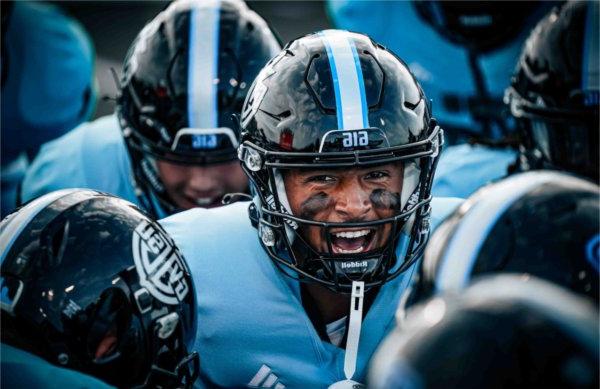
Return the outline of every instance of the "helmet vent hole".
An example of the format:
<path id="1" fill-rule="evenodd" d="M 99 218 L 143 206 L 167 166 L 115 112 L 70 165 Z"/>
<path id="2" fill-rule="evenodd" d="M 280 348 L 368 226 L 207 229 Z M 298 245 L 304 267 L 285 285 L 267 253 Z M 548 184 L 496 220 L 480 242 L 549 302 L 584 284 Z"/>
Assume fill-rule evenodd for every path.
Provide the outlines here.
<path id="1" fill-rule="evenodd" d="M 289 110 L 285 110 L 287 111 L 281 112 L 281 113 L 277 115 L 279 119 L 283 119 L 287 118 L 291 116 L 291 111 Z"/>
<path id="2" fill-rule="evenodd" d="M 404 102 L 404 106 L 409 109 L 411 110 L 415 110 L 415 108 L 419 105 L 420 101 L 420 100 L 416 103 L 414 103 L 414 104 L 407 101 Z"/>
<path id="3" fill-rule="evenodd" d="M 249 21 L 246 25 L 247 30 L 249 31 L 253 31 L 255 29 L 254 25 L 250 22 Z"/>
<path id="4" fill-rule="evenodd" d="M 68 240 L 70 222 L 67 222 L 59 228 L 57 228 L 55 232 L 52 236 L 48 246 L 47 253 L 48 254 L 47 259 L 46 266 L 49 268 L 54 267 L 59 265 L 62 261 Z"/>

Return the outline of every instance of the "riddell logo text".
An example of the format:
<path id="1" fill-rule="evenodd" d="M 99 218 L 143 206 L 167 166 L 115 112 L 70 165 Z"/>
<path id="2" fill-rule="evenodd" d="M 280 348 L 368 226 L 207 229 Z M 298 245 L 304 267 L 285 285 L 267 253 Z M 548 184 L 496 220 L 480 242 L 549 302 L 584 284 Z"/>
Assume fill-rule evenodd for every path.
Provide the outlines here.
<path id="1" fill-rule="evenodd" d="M 360 268 L 366 268 L 368 265 L 367 261 L 357 261 L 355 262 L 344 262 L 341 264 L 341 268 L 343 269 Z"/>

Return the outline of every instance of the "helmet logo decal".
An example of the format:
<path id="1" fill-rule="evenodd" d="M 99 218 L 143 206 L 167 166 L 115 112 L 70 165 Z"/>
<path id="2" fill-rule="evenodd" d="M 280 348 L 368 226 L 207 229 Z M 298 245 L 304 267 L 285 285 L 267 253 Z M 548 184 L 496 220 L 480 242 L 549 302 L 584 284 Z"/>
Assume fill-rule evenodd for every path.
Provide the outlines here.
<path id="1" fill-rule="evenodd" d="M 600 272 L 600 234 L 597 234 L 591 238 L 586 245 L 586 257 L 588 261 L 596 270 Z"/>
<path id="2" fill-rule="evenodd" d="M 328 55 L 335 95 L 337 120 L 339 129 L 347 130 L 369 128 L 368 115 L 368 108 L 366 102 L 366 96 L 363 76 L 357 51 L 349 32 L 337 30 L 326 30 L 320 33 Z"/>
<path id="3" fill-rule="evenodd" d="M 349 131 L 347 132 L 343 132 L 343 147 L 348 148 L 359 146 L 368 146 L 369 140 L 367 131 Z"/>
<path id="4" fill-rule="evenodd" d="M 274 68 L 281 59 L 286 56 L 286 51 L 282 51 L 275 57 L 260 71 L 253 84 L 248 94 L 241 113 L 241 126 L 245 128 L 257 112 L 268 90 L 268 86 L 263 82 L 277 72 L 275 72 Z"/>
<path id="5" fill-rule="evenodd" d="M 213 149 L 219 146 L 219 140 L 228 141 L 231 145 L 231 147 L 237 148 L 239 143 L 234 132 L 231 128 L 223 127 L 219 128 L 182 128 L 177 132 L 171 148 L 174 152 L 183 145 L 184 149 L 187 146 L 195 150 L 200 149 Z"/>
<path id="6" fill-rule="evenodd" d="M 188 73 L 188 97 L 187 106 L 189 127 L 206 128 L 214 128 L 218 127 L 217 119 L 218 115 L 217 94 L 218 64 L 220 19 L 220 2 L 216 1 L 195 2 L 191 12 L 189 32 Z"/>
<path id="7" fill-rule="evenodd" d="M 332 130 L 327 132 L 322 136 L 319 148 L 319 152 L 330 151 L 348 151 L 380 147 L 383 145 L 389 147 L 389 142 L 384 132 L 379 129 L 373 128 L 368 129 L 352 130 Z"/>
<path id="8" fill-rule="evenodd" d="M 153 297 L 166 304 L 176 305 L 188 294 L 190 288 L 184 276 L 186 267 L 180 254 L 173 245 L 172 241 L 157 228 L 148 222 L 144 220 L 135 229 L 132 239 L 132 247 L 135 266 L 140 279 L 140 284 L 148 290 Z"/>

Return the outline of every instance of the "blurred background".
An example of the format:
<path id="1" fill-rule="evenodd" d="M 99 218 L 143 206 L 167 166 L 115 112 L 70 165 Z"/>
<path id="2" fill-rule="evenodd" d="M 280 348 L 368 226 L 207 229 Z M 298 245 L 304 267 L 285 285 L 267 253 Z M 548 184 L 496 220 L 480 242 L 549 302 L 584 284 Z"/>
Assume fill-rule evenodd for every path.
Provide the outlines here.
<path id="1" fill-rule="evenodd" d="M 99 89 L 99 98 L 94 118 L 109 114 L 113 111 L 114 106 L 113 101 L 101 98 L 105 96 L 115 96 L 117 90 L 110 70 L 111 66 L 120 74 L 123 59 L 129 46 L 142 27 L 167 5 L 166 1 L 56 1 L 52 2 L 81 23 L 91 37 L 96 51 L 96 62 L 95 73 Z M 326 14 L 324 1 L 247 1 L 248 5 L 269 22 L 277 31 L 284 42 L 305 34 L 332 26 Z"/>

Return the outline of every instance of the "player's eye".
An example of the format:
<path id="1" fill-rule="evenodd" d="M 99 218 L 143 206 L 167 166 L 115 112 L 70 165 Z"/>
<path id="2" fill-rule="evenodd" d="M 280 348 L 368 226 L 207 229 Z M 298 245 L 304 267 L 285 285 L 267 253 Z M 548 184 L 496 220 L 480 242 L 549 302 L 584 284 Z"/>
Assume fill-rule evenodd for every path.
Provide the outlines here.
<path id="1" fill-rule="evenodd" d="M 314 175 L 316 176 L 311 176 L 307 178 L 306 182 L 309 183 L 319 183 L 326 184 L 335 182 L 336 178 L 334 176 L 326 175 Z"/>
<path id="2" fill-rule="evenodd" d="M 384 171 L 374 171 L 367 173 L 364 177 L 365 179 L 370 180 L 378 180 L 390 177 L 390 175 L 388 172 Z"/>

